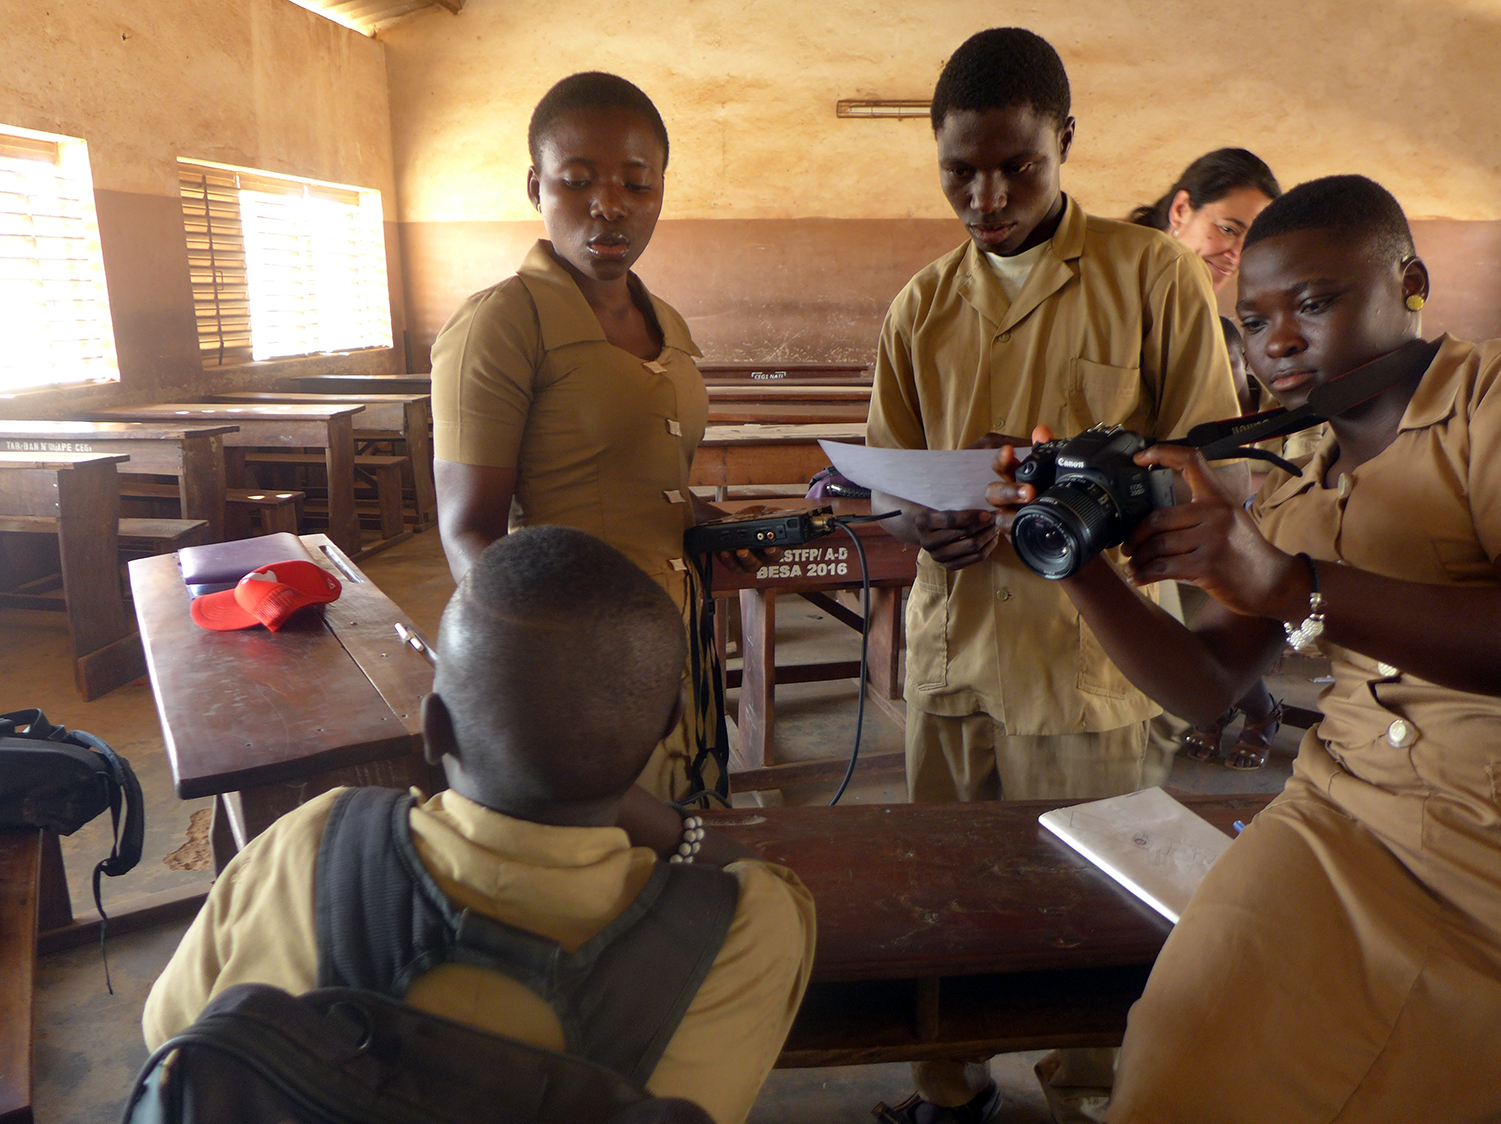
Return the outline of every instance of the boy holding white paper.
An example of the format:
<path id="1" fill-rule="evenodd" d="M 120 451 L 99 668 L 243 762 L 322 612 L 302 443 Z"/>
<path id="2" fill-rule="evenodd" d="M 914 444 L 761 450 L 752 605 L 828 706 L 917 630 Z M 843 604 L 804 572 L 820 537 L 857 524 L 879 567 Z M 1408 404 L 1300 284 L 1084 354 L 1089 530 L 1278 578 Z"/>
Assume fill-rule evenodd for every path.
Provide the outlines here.
<path id="1" fill-rule="evenodd" d="M 878 345 L 867 445 L 918 450 L 1028 444 L 1034 426 L 1045 424 L 1064 437 L 1098 424 L 1119 424 L 1156 437 L 1183 436 L 1194 424 L 1239 413 L 1208 273 L 1196 255 L 1157 231 L 1089 216 L 1060 190 L 1060 172 L 1075 136 L 1067 74 L 1054 48 L 1029 30 L 1006 28 L 979 32 L 954 52 L 937 83 L 932 104 L 941 185 L 971 239 L 917 274 L 892 304 Z M 1161 711 L 1111 663 L 1060 588 L 1027 570 L 1007 543 L 998 543 L 993 511 L 936 511 L 878 493 L 873 511 L 903 510 L 885 525 L 895 536 L 923 547 L 908 607 L 907 776 L 913 801 L 1109 797 L 1140 788 L 1149 719 Z M 988 1079 L 980 1065 L 930 1061 L 915 1067 L 921 1102 L 886 1110 L 898 1121 L 981 1120 Z"/>

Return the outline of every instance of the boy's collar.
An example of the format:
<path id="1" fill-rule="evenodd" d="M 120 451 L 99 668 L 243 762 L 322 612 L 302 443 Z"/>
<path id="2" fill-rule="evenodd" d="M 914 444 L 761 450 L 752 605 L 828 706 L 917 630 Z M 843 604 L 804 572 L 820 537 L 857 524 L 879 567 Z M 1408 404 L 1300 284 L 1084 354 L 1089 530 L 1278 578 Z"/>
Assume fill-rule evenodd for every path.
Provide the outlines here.
<path id="1" fill-rule="evenodd" d="M 1077 203 L 1064 193 L 1064 210 L 1053 236 L 1046 244 L 1047 252 L 1040 258 L 1014 302 L 1008 301 L 993 268 L 971 238 L 967 243 L 964 261 L 964 275 L 960 280 L 960 295 L 983 316 L 994 323 L 997 331 L 1007 331 L 1077 275 L 1077 266 L 1070 264 L 1082 256 L 1087 217 Z"/>

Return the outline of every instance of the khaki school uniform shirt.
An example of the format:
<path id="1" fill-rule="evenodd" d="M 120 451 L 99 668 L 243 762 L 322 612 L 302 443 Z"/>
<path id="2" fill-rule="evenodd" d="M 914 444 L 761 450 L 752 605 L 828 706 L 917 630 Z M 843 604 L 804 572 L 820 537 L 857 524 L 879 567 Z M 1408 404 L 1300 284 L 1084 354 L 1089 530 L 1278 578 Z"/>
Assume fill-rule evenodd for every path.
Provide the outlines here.
<path id="1" fill-rule="evenodd" d="M 1090 216 L 1069 198 L 1058 229 L 1013 302 L 1007 300 L 997 276 L 970 242 L 919 272 L 891 304 L 879 343 L 867 436 L 870 446 L 960 450 L 992 430 L 1027 438 L 1038 423 L 1067 438 L 1097 424 L 1118 424 L 1156 437 L 1180 437 L 1198 422 L 1235 416 L 1239 411 L 1208 274 L 1196 255 L 1154 230 Z M 1149 718 L 1161 710 L 1131 685 L 1105 654 L 1058 585 L 1034 575 L 1004 542 L 987 561 L 950 574 L 922 552 L 908 608 L 908 705 L 939 715 L 991 714 L 1010 735 L 1046 735 L 1104 731 Z"/>
<path id="2" fill-rule="evenodd" d="M 688 482 L 692 461 L 707 421 L 708 395 L 693 359 L 701 355 L 680 315 L 630 277 L 636 292 L 649 301 L 665 343 L 656 360 L 645 361 L 608 342 L 597 318 L 574 281 L 543 239 L 531 249 L 516 275 L 467 299 L 441 331 L 432 349 L 435 457 L 457 463 L 518 470 L 512 525 L 560 524 L 584 530 L 614 546 L 659 582 L 682 607 L 686 593 L 682 537 L 694 520 Z"/>
<path id="3" fill-rule="evenodd" d="M 1267 539 L 1281 549 L 1411 582 L 1459 587 L 1496 588 L 1501 533 L 1501 340 L 1478 345 L 1445 338 L 1401 419 L 1397 436 L 1388 448 L 1326 488 L 1321 482 L 1338 449 L 1333 431 L 1326 434 L 1298 477 L 1274 470 L 1251 509 Z M 1295 767 L 1339 806 L 1372 830 L 1428 888 L 1480 921 L 1501 941 L 1501 699 L 1442 687 L 1324 641 L 1320 646 L 1332 661 L 1334 681 L 1319 700 L 1324 719 L 1304 743 Z"/>
<path id="4" fill-rule="evenodd" d="M 646 1087 L 656 1095 L 685 1097 L 698 1103 L 721 1124 L 744 1120 L 785 1039 L 807 982 L 814 949 L 814 912 L 811 897 L 791 871 L 756 860 L 727 867 L 740 883 L 738 906 L 725 942 Z M 458 905 L 550 939 L 573 951 L 620 914 L 643 887 L 657 860 L 650 850 L 632 847 L 621 829 L 556 827 L 512 819 L 446 790 L 412 809 L 410 825 L 420 858 L 445 894 Z M 333 790 L 294 810 L 250 843 L 226 868 L 147 1000 L 142 1022 L 151 1049 L 192 1023 L 210 999 L 236 983 L 260 982 L 299 994 L 316 986 L 317 958 L 313 879 L 322 832 L 339 790 Z M 404 1000 L 422 1010 L 552 1049 L 564 1049 L 562 1029 L 550 1006 L 522 985 L 494 971 L 447 963 L 416 979 Z"/>

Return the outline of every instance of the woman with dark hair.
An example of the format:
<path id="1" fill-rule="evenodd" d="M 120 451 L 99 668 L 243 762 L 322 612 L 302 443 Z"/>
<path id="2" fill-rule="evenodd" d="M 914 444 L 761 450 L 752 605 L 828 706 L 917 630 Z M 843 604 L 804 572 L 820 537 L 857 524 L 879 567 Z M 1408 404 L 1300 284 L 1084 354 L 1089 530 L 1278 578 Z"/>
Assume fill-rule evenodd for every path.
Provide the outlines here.
<path id="1" fill-rule="evenodd" d="M 689 488 L 690 467 L 707 422 L 708 396 L 694 359 L 700 354 L 681 315 L 646 288 L 631 268 L 649 245 L 663 202 L 669 140 L 661 116 L 645 92 L 619 76 L 591 71 L 562 79 L 536 105 L 529 127 L 528 195 L 548 234 L 531 248 L 515 275 L 468 298 L 443 328 L 432 347 L 436 477 L 441 539 L 455 578 L 461 579 L 485 548 L 515 526 L 555 524 L 586 530 L 624 553 L 673 596 L 693 637 L 702 638 L 702 595 L 683 550 L 684 529 L 724 513 L 694 497 Z M 638 782 L 655 795 L 672 801 L 723 782 L 718 754 L 708 752 L 715 725 L 708 651 L 700 642 L 686 672 L 683 721 L 659 746 Z"/>
<path id="2" fill-rule="evenodd" d="M 1282 193 L 1279 184 L 1268 165 L 1246 149 L 1226 148 L 1207 153 L 1189 165 L 1170 189 L 1153 204 L 1139 206 L 1130 214 L 1128 221 L 1164 231 L 1198 254 L 1210 269 L 1214 287 L 1217 291 L 1235 277 L 1245 236 L 1258 213 Z"/>

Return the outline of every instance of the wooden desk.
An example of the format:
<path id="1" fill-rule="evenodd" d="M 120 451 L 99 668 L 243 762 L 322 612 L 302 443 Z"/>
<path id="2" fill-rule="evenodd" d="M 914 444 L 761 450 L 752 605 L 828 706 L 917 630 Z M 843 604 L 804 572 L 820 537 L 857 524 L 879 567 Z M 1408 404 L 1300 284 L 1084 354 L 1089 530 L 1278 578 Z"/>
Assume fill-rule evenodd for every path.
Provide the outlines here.
<path id="1" fill-rule="evenodd" d="M 431 376 L 426 374 L 388 374 L 366 375 L 339 374 L 335 375 L 302 376 L 284 380 L 285 389 L 309 393 L 362 395 L 390 393 L 413 394 L 431 394 Z"/>
<path id="2" fill-rule="evenodd" d="M 715 362 L 699 364 L 700 371 L 708 385 L 813 383 L 827 385 L 871 385 L 873 372 L 868 364 L 850 363 L 817 363 Z"/>
<path id="3" fill-rule="evenodd" d="M 776 763 L 774 691 L 776 684 L 859 678 L 859 660 L 778 667 L 775 660 L 776 605 L 778 593 L 797 594 L 859 633 L 864 623 L 859 614 L 834 599 L 833 592 L 861 588 L 859 558 L 843 531 L 798 548 L 788 548 L 780 562 L 751 574 L 713 562 L 711 588 L 716 597 L 738 594 L 742 626 L 743 672 L 726 671 L 726 687 L 739 687 L 739 768 L 731 773 L 731 788 L 740 792 L 839 778 L 845 771 L 847 756 L 785 764 Z M 901 699 L 904 687 L 899 672 L 903 617 L 903 591 L 915 581 L 918 547 L 896 540 L 877 523 L 851 526 L 864 548 L 871 579 L 871 617 L 868 656 L 869 699 L 876 701 Z M 736 501 L 721 505 L 733 511 L 756 503 L 786 511 L 816 506 L 807 500 Z M 904 768 L 903 754 L 862 756 L 866 771 Z M 871 508 L 867 500 L 836 500 L 831 503 L 837 515 L 869 515 Z M 723 614 L 716 614 L 722 661 L 726 655 Z"/>
<path id="4" fill-rule="evenodd" d="M 729 385 L 717 384 L 706 387 L 711 404 L 733 401 L 739 402 L 814 403 L 869 403 L 872 389 L 866 385 L 835 385 L 759 383 Z"/>
<path id="5" fill-rule="evenodd" d="M 57 535 L 77 689 L 84 700 L 91 700 L 139 676 L 144 669 L 139 639 L 125 609 L 118 572 L 118 525 L 120 501 L 116 466 L 131 459 L 125 454 L 43 453 L 0 452 L 0 530 L 43 530 Z"/>
<path id="6" fill-rule="evenodd" d="M 239 431 L 224 434 L 228 483 L 232 487 L 247 487 L 242 456 L 236 452 L 248 448 L 316 448 L 324 451 L 329 493 L 329 537 L 348 554 L 360 552 L 360 532 L 354 497 L 354 459 L 353 416 L 365 408 L 356 402 L 346 406 L 305 404 L 270 404 L 238 406 L 220 403 L 170 403 L 115 407 L 92 414 L 95 420 L 173 422 L 180 424 L 205 421 L 237 425 Z"/>
<path id="7" fill-rule="evenodd" d="M 240 403 L 286 403 L 310 405 L 337 405 L 357 402 L 365 407 L 353 432 L 357 444 L 381 440 L 404 442 L 411 467 L 411 479 L 418 525 L 423 528 L 436 522 L 436 503 L 431 440 L 431 395 L 398 393 L 349 395 L 274 391 L 270 392 L 240 392 L 209 396 L 213 402 Z"/>
<path id="8" fill-rule="evenodd" d="M 690 485 L 724 487 L 733 485 L 778 484 L 806 481 L 830 462 L 817 442 L 822 439 L 864 444 L 865 424 L 861 423 L 709 426 L 696 454 L 690 479 Z"/>
<path id="9" fill-rule="evenodd" d="M 770 808 L 706 812 L 705 820 L 798 874 L 814 897 L 819 920 L 811 984 L 778 1063 L 783 1066 L 845 1065 L 944 1057 L 973 1058 L 1018 1050 L 1119 1044 L 1130 1004 L 1137 998 L 1171 925 L 1037 825 L 1040 812 L 1077 801 L 1008 801 L 965 804 Z M 1271 796 L 1204 797 L 1177 795 L 1228 835 L 1233 820 L 1249 821 Z"/>
<path id="10" fill-rule="evenodd" d="M 710 402 L 707 422 L 711 426 L 769 425 L 784 426 L 796 425 L 865 424 L 869 408 L 865 403 L 765 402 L 731 400 L 723 402 Z"/>
<path id="11" fill-rule="evenodd" d="M 177 477 L 182 518 L 207 520 L 211 541 L 221 541 L 224 533 L 226 483 L 224 437 L 239 428 L 232 424 L 189 425 L 148 422 L 25 421 L 0 420 L 0 451 L 28 453 L 121 453 L 130 457 L 130 473 L 168 475 Z"/>
<path id="12" fill-rule="evenodd" d="M 322 612 L 303 611 L 276 634 L 260 628 L 219 633 L 198 628 L 189 617 L 190 598 L 172 554 L 132 561 L 129 570 L 148 668 L 176 790 L 181 798 L 216 795 L 216 858 L 225 858 L 281 815 L 326 789 L 345 784 L 432 785 L 433 775 L 421 758 L 420 699 L 432 689 L 432 665 L 396 637 L 394 623 L 415 627 L 411 619 L 370 582 L 327 535 L 302 536 L 315 560 L 342 581 L 342 596 Z"/>

